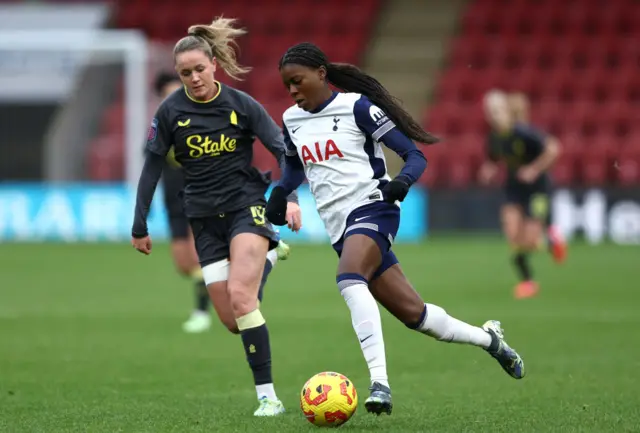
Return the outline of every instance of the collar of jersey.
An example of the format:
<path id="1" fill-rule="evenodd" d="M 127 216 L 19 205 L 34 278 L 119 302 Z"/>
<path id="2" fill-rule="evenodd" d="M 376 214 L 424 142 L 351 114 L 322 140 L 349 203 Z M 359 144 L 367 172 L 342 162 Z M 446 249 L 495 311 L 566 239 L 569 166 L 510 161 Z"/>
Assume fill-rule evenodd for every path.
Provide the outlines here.
<path id="1" fill-rule="evenodd" d="M 185 95 L 192 101 L 198 104 L 205 104 L 209 103 L 213 101 L 220 95 L 222 88 L 222 84 L 217 81 L 213 81 L 217 84 L 218 89 L 217 93 L 210 99 L 205 101 L 200 101 L 193 98 L 188 92 L 186 86 L 183 87 Z"/>
<path id="2" fill-rule="evenodd" d="M 315 109 L 309 112 L 315 114 L 320 112 L 325 108 L 335 99 L 338 94 L 338 92 L 334 91 L 332 91 L 332 95 L 326 101 L 321 104 Z"/>

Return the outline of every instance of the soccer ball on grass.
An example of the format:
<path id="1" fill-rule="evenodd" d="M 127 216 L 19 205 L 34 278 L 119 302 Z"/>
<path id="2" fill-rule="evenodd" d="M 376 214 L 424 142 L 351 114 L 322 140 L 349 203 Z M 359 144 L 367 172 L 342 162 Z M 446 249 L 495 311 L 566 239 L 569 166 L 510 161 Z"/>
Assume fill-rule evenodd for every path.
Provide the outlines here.
<path id="1" fill-rule="evenodd" d="M 339 373 L 333 372 L 323 372 L 315 375 L 308 380 L 304 385 L 301 392 L 300 401 L 302 411 L 308 421 L 317 426 L 324 427 L 332 427 L 341 425 L 347 422 L 353 415 L 357 408 L 358 400 L 356 388 L 352 382 L 345 376 Z"/>

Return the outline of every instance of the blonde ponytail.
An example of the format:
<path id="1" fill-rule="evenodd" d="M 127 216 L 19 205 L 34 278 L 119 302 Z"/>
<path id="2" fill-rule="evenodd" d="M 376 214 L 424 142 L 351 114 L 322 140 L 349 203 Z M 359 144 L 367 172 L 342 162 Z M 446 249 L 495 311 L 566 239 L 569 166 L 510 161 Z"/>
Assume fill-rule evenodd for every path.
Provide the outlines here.
<path id="1" fill-rule="evenodd" d="M 174 59 L 180 53 L 196 49 L 200 49 L 211 58 L 215 58 L 218 63 L 228 76 L 236 80 L 242 80 L 241 76 L 249 72 L 252 68 L 240 66 L 237 61 L 235 48 L 237 48 L 236 38 L 247 33 L 245 29 L 238 29 L 233 26 L 237 20 L 232 18 L 217 17 L 210 25 L 197 24 L 189 27 L 187 36 L 181 39 L 174 48 Z"/>

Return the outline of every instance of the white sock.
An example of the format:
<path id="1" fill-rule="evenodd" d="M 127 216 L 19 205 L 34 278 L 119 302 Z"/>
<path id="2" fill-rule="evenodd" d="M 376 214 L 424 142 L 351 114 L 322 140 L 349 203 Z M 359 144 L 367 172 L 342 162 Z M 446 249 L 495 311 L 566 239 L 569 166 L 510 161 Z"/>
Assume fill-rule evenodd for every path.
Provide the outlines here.
<path id="1" fill-rule="evenodd" d="M 264 397 L 265 397 L 270 400 L 278 400 L 275 391 L 273 383 L 267 383 L 269 384 L 256 385 L 256 389 L 258 400 L 259 400 Z"/>
<path id="2" fill-rule="evenodd" d="M 338 283 L 342 295 L 351 313 L 352 324 L 360 343 L 362 352 L 370 370 L 371 382 L 376 382 L 389 387 L 386 364 L 386 359 L 380 314 L 377 303 L 371 294 L 366 284 L 357 280 L 345 280 Z"/>
<path id="3" fill-rule="evenodd" d="M 278 260 L 278 258 L 277 253 L 275 249 L 268 251 L 266 258 L 270 261 L 272 266 L 274 267 L 276 264 Z"/>
<path id="4" fill-rule="evenodd" d="M 436 305 L 430 304 L 425 304 L 426 310 L 426 317 L 416 330 L 423 333 L 431 336 L 441 341 L 465 344 L 469 344 L 485 348 L 489 347 L 492 341 L 490 334 L 479 327 L 473 326 L 448 315 L 444 309 Z"/>
<path id="5" fill-rule="evenodd" d="M 210 315 L 211 314 L 207 311 L 195 310 L 192 312 L 192 316 L 204 316 L 208 318 Z"/>

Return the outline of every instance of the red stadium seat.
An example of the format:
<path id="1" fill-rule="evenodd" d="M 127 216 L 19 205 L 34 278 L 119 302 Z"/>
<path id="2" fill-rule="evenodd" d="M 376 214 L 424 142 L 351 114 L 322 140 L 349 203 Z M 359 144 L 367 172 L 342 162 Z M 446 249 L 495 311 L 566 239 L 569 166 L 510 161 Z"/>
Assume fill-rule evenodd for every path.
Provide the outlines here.
<path id="1" fill-rule="evenodd" d="M 448 137 L 457 142 L 461 136 L 481 128 L 476 117 L 467 115 L 472 111 L 468 107 L 479 105 L 483 93 L 491 87 L 527 93 L 532 101 L 532 120 L 561 139 L 565 152 L 554 169 L 560 183 L 566 184 L 582 180 L 590 184 L 611 181 L 612 154 L 620 149 L 640 149 L 640 50 L 637 37 L 640 33 L 640 4 L 629 0 L 569 0 L 565 2 L 526 0 L 478 0 L 469 4 L 462 16 L 462 33 L 452 42 L 448 65 L 436 88 L 435 104 L 425 118 L 425 125 L 439 129 Z M 630 156 L 629 166 L 636 160 Z M 635 179 L 630 175 L 624 179 Z"/>
<path id="2" fill-rule="evenodd" d="M 568 152 L 565 150 L 555 163 L 552 169 L 553 183 L 562 186 L 570 185 L 576 181 L 576 155 L 572 152 Z"/>
<path id="3" fill-rule="evenodd" d="M 462 153 L 457 153 L 452 151 L 441 155 L 438 160 L 442 161 L 441 168 L 441 181 L 443 186 L 454 188 L 463 188 L 475 182 L 478 173 L 474 170 L 473 158 L 470 154 Z"/>
<path id="4" fill-rule="evenodd" d="M 426 185 L 429 187 L 434 187 L 438 186 L 441 182 L 442 170 L 442 160 L 440 157 L 441 153 L 435 152 L 431 152 L 425 149 L 424 152 L 428 162 L 427 168 L 419 180 L 419 183 Z M 429 146 L 432 148 L 439 146 L 438 144 L 434 146 Z"/>
<path id="5" fill-rule="evenodd" d="M 640 183 L 640 147 L 625 146 L 616 156 L 614 160 L 614 172 L 617 183 L 624 185 L 635 185 Z"/>
<path id="6" fill-rule="evenodd" d="M 603 185 L 607 183 L 609 179 L 609 174 L 614 165 L 606 150 L 593 146 L 586 149 L 587 151 L 580 156 L 581 178 L 582 182 L 587 185 Z"/>
<path id="7" fill-rule="evenodd" d="M 207 24 L 215 17 L 221 15 L 237 18 L 240 26 L 246 27 L 250 32 L 238 40 L 241 50 L 239 58 L 243 64 L 251 65 L 254 69 L 245 82 L 233 82 L 222 73 L 217 74 L 217 78 L 242 90 L 246 90 L 263 103 L 277 123 L 281 123 L 283 111 L 292 104 L 281 82 L 276 63 L 290 45 L 307 40 L 315 41 L 324 49 L 332 60 L 358 63 L 366 45 L 381 4 L 379 0 L 355 0 L 346 4 L 338 0 L 326 0 L 320 3 L 315 0 L 264 0 L 259 2 L 248 0 L 223 1 L 215 0 L 204 2 L 197 0 L 183 0 L 179 2 L 168 0 L 115 0 L 115 24 L 120 27 L 141 29 L 151 40 L 172 43 L 186 34 L 188 26 L 198 23 Z M 91 169 L 96 173 L 96 178 L 113 178 L 122 174 L 122 170 L 112 164 L 120 164 L 121 151 L 112 134 L 122 131 L 123 125 L 121 93 L 117 93 L 118 98 L 103 115 L 101 126 L 101 136 L 95 140 L 102 147 L 96 151 L 93 146 L 88 158 Z"/>

